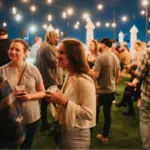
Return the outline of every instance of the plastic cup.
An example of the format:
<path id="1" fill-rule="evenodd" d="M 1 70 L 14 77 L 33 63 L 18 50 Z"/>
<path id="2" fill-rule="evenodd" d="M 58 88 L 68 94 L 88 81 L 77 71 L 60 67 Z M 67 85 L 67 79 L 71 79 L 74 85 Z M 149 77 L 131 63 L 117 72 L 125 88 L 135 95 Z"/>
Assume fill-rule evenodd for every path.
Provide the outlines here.
<path id="1" fill-rule="evenodd" d="M 49 87 L 48 90 L 50 90 L 52 92 L 56 92 L 58 88 L 57 85 L 53 85 Z"/>
<path id="2" fill-rule="evenodd" d="M 17 95 L 20 96 L 24 95 L 25 93 L 25 85 L 17 85 L 16 87 Z"/>
<path id="3" fill-rule="evenodd" d="M 25 85 L 17 85 L 16 88 L 17 91 L 25 91 Z"/>

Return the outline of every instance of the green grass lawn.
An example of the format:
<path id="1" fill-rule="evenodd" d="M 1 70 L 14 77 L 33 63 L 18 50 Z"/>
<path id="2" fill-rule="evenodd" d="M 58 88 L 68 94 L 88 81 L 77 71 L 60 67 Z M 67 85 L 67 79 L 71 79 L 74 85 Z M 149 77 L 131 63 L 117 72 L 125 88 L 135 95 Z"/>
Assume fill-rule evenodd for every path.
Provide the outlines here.
<path id="1" fill-rule="evenodd" d="M 100 116 L 100 120 L 99 122 L 94 129 L 92 137 L 91 148 L 92 149 L 141 149 L 142 143 L 141 144 L 141 139 L 139 129 L 138 110 L 136 106 L 136 102 L 134 102 L 136 114 L 136 117 L 130 116 L 124 116 L 120 113 L 127 110 L 128 109 L 124 107 L 118 108 L 113 104 L 112 109 L 112 122 L 109 139 L 109 142 L 104 144 L 105 143 L 100 143 L 96 138 L 96 134 L 101 133 L 103 125 L 103 115 L 101 110 Z M 42 132 L 38 131 L 33 144 L 33 149 L 58 149 L 58 148 L 54 143 L 52 139 L 52 137 L 48 136 L 48 132 L 40 133 Z M 116 96 L 116 101 L 118 102 L 121 100 L 124 89 L 124 83 L 126 80 L 127 79 L 122 79 L 120 84 L 117 86 L 117 90 L 120 94 L 121 92 L 121 96 Z M 50 119 L 51 121 L 51 117 L 49 117 Z"/>

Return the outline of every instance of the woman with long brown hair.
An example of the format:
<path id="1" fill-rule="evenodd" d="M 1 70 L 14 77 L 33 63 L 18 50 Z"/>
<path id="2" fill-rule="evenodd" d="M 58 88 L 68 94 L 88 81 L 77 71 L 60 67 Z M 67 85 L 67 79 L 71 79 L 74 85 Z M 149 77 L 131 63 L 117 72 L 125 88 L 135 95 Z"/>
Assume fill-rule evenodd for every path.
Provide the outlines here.
<path id="1" fill-rule="evenodd" d="M 54 103 L 58 104 L 56 110 L 54 117 L 56 121 L 58 119 L 61 125 L 61 139 L 60 148 L 63 149 L 89 149 L 90 145 L 90 132 L 89 128 L 95 126 L 96 122 L 96 95 L 94 82 L 92 78 L 89 73 L 89 66 L 88 66 L 84 52 L 84 49 L 80 41 L 79 41 L 75 39 L 64 39 L 60 44 L 58 48 L 58 53 L 57 57 L 58 65 L 59 66 L 66 70 L 68 73 L 61 91 L 57 90 L 56 92 L 50 92 L 50 94 L 46 95 L 48 101 Z"/>

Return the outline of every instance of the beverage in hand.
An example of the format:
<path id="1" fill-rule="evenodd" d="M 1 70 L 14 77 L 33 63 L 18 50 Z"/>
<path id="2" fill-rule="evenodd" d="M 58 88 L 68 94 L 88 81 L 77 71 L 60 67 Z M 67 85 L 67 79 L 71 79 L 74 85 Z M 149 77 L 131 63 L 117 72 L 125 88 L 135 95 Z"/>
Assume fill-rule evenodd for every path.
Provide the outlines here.
<path id="1" fill-rule="evenodd" d="M 22 96 L 25 95 L 25 91 L 18 91 L 17 94 L 18 96 Z"/>
<path id="2" fill-rule="evenodd" d="M 17 95 L 20 96 L 25 95 L 25 85 L 17 85 L 16 87 Z"/>
<path id="3" fill-rule="evenodd" d="M 56 92 L 58 88 L 57 85 L 53 85 L 49 87 L 50 91 L 52 92 Z"/>

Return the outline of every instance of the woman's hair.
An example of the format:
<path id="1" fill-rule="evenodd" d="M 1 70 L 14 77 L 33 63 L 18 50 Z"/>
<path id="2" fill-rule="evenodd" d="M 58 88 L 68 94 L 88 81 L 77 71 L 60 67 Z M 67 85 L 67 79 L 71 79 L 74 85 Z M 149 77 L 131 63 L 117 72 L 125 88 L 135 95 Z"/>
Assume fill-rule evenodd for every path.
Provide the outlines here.
<path id="1" fill-rule="evenodd" d="M 95 40 L 91 40 L 91 42 L 93 42 L 95 46 L 95 50 L 96 56 L 98 56 L 99 50 L 98 42 Z"/>
<path id="2" fill-rule="evenodd" d="M 66 39 L 60 42 L 63 43 L 65 51 L 66 51 L 66 53 L 71 69 L 74 72 L 72 73 L 79 74 L 83 73 L 88 74 L 89 70 L 89 67 L 85 56 L 84 49 L 82 43 L 78 40 L 71 38 L 67 38 L 69 39 Z"/>
<path id="3" fill-rule="evenodd" d="M 134 44 L 138 45 L 140 47 L 142 43 L 141 41 L 137 40 L 136 40 Z"/>
<path id="4" fill-rule="evenodd" d="M 24 46 L 24 52 L 28 52 L 26 51 L 29 50 L 29 46 L 28 43 L 23 39 L 17 38 L 13 40 L 12 39 L 11 43 L 15 42 L 20 43 Z"/>
<path id="5" fill-rule="evenodd" d="M 135 40 L 134 47 L 136 51 L 140 51 L 145 50 L 146 45 L 145 47 L 146 43 L 139 40 L 137 40 L 136 42 Z M 136 48 L 136 46 L 137 46 L 137 47 Z"/>
<path id="6" fill-rule="evenodd" d="M 45 41 L 52 45 L 53 46 L 55 46 L 56 42 L 55 43 L 56 37 L 58 37 L 57 33 L 54 31 L 50 31 L 46 33 L 45 37 Z"/>
<path id="7" fill-rule="evenodd" d="M 127 46 L 126 44 L 125 48 L 129 51 L 130 51 L 128 47 Z"/>

